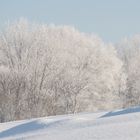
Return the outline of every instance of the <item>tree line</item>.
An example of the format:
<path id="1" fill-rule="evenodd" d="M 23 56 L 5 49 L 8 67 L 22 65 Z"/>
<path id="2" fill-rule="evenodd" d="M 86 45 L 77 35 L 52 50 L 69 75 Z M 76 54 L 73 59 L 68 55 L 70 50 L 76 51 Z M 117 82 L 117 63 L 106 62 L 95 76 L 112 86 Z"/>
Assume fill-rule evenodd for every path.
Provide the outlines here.
<path id="1" fill-rule="evenodd" d="M 83 33 L 70 26 L 40 25 L 30 23 L 26 20 L 22 19 L 6 26 L 0 33 L 0 122 L 3 122 L 22 119 L 26 119 L 36 117 L 64 114 L 74 113 L 86 111 L 90 111 L 105 110 L 139 105 L 140 95 L 139 89 L 140 77 L 139 67 L 140 65 L 140 36 L 137 35 L 130 39 L 125 39 L 117 44 L 109 44 L 105 43 L 98 37 L 96 35 Z"/>

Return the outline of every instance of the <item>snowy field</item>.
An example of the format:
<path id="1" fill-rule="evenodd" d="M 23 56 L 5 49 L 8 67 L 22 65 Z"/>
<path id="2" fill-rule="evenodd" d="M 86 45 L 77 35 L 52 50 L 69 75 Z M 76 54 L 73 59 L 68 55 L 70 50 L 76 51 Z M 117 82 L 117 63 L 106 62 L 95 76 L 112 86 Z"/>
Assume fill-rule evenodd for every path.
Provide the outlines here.
<path id="1" fill-rule="evenodd" d="M 134 107 L 136 108 L 131 108 L 122 110 L 118 110 L 109 112 L 89 113 L 84 113 L 73 115 L 67 115 L 52 117 L 46 117 L 42 118 L 34 119 L 19 121 L 5 123 L 1 123 L 0 126 L 0 140 L 54 140 L 140 140 L 140 107 Z"/>

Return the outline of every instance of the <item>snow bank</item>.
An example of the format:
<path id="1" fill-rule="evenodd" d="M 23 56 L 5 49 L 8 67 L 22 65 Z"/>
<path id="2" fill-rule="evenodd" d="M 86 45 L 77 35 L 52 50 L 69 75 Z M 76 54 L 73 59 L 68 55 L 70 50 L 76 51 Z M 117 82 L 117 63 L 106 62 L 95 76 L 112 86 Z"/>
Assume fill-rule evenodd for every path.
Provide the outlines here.
<path id="1" fill-rule="evenodd" d="M 134 107 L 136 108 L 132 108 L 119 110 L 109 112 L 89 113 L 84 113 L 73 115 L 68 115 L 56 116 L 34 119 L 19 121 L 3 123 L 0 124 L 0 140 L 54 140 L 125 140 L 123 139 L 130 140 L 139 140 L 140 138 L 140 107 Z"/>

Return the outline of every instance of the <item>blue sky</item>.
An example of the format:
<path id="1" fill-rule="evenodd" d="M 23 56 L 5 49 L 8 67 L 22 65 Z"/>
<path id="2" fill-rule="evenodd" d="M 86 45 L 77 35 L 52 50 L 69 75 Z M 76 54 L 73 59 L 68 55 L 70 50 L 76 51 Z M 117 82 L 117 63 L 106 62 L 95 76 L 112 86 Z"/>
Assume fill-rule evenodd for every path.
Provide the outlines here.
<path id="1" fill-rule="evenodd" d="M 53 23 L 57 25 L 70 25 L 74 26 L 81 31 L 84 32 L 94 33 L 99 35 L 104 41 L 110 42 L 116 42 L 127 36 L 130 37 L 134 35 L 135 34 L 139 34 L 140 32 L 140 0 L 0 0 L 0 28 L 3 28 L 3 26 L 8 20 L 13 21 L 21 17 L 25 17 L 26 18 L 30 21 L 42 23 L 49 23 L 47 24 Z"/>

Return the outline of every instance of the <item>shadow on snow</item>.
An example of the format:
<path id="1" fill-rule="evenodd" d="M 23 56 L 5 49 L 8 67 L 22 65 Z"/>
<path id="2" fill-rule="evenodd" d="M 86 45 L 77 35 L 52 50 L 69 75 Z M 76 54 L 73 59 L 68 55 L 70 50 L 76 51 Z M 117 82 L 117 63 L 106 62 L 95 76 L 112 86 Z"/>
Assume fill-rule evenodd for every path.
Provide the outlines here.
<path id="1" fill-rule="evenodd" d="M 11 128 L 8 129 L 1 132 L 0 133 L 0 138 L 3 138 L 17 135 L 22 134 L 23 134 L 33 131 L 45 128 L 52 127 L 53 127 L 62 123 L 63 122 L 69 120 L 67 119 L 63 120 L 56 120 L 52 122 L 44 123 L 40 123 L 40 122 L 36 120 L 29 122 L 23 123 L 25 124 L 20 124 Z"/>
<path id="2" fill-rule="evenodd" d="M 125 115 L 126 114 L 133 113 L 140 112 L 140 107 L 133 107 L 135 108 L 130 108 L 117 111 L 113 111 L 109 112 L 99 118 L 110 117 L 120 115 Z"/>
<path id="3" fill-rule="evenodd" d="M 0 132 L 0 138 L 2 138 L 17 135 L 15 134 L 20 134 L 25 133 L 30 131 L 34 131 L 35 130 L 40 129 L 46 125 L 36 122 L 38 121 L 33 121 L 31 122 L 30 122 L 18 125 L 11 128 L 7 130 Z"/>

